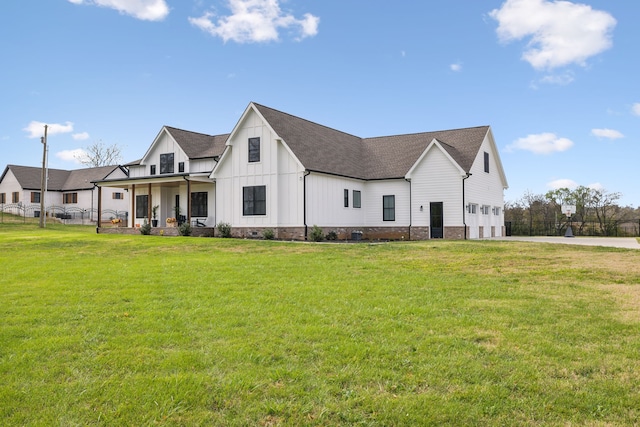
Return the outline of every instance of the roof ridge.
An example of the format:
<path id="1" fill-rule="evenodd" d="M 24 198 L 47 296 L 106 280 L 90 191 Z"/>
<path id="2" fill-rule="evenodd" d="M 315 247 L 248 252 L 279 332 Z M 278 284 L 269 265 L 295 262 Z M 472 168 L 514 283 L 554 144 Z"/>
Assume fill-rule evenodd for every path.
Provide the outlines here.
<path id="1" fill-rule="evenodd" d="M 460 128 L 455 128 L 438 130 L 430 131 L 416 132 L 400 134 L 380 136 L 361 138 L 364 140 L 368 140 L 388 138 L 397 137 L 402 137 L 420 135 L 438 133 L 457 131 L 463 131 L 475 129 L 488 128 L 491 126 L 487 125 L 481 125 L 479 126 L 475 126 Z"/>
<path id="2" fill-rule="evenodd" d="M 210 137 L 217 137 L 222 136 L 229 135 L 229 133 L 225 133 L 214 135 L 201 132 L 193 131 L 185 129 L 175 127 L 167 125 L 162 126 L 167 129 L 171 129 L 184 132 Z"/>
<path id="3" fill-rule="evenodd" d="M 294 115 L 277 109 L 260 104 L 256 102 L 252 102 L 255 106 L 265 108 L 277 113 L 288 116 L 295 119 L 304 121 L 311 124 L 330 130 L 344 134 L 362 140 L 366 139 L 364 138 L 344 131 L 325 125 L 321 124 L 317 122 Z"/>

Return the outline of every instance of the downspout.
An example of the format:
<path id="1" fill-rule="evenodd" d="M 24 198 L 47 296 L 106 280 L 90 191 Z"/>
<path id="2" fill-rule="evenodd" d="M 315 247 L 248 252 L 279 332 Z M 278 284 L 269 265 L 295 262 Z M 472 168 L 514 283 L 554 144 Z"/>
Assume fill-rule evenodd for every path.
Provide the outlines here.
<path id="1" fill-rule="evenodd" d="M 408 239 L 410 242 L 411 238 L 412 218 L 412 185 L 410 177 L 409 179 L 405 178 L 405 179 L 409 184 L 409 212 L 410 216 L 409 227 L 408 231 L 409 231 Z"/>
<path id="2" fill-rule="evenodd" d="M 469 178 L 472 174 L 468 172 L 467 172 L 465 176 L 462 179 L 462 192 L 463 218 L 464 236 L 464 240 L 467 240 L 467 234 L 466 215 L 466 210 L 465 189 L 465 180 Z"/>
<path id="3" fill-rule="evenodd" d="M 307 213 L 306 192 L 306 177 L 311 174 L 311 172 L 306 170 L 305 171 L 303 177 L 303 212 L 304 234 L 304 239 L 307 240 L 308 236 Z"/>

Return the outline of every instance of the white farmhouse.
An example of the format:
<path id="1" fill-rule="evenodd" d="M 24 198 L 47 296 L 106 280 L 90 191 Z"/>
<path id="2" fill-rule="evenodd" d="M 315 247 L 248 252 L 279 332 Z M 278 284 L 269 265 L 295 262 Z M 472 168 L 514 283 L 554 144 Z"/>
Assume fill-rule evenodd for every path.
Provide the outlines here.
<path id="1" fill-rule="evenodd" d="M 67 220 L 96 220 L 99 201 L 95 181 L 102 180 L 109 177 L 126 178 L 128 173 L 124 167 L 114 165 L 73 170 L 47 169 L 47 181 L 44 202 L 45 210 L 49 216 Z M 7 165 L 0 179 L 0 207 L 3 211 L 23 216 L 39 217 L 41 208 L 42 180 L 42 168 L 14 165 Z M 114 218 L 125 218 L 128 213 L 128 194 L 120 189 L 110 189 L 105 192 L 102 209 L 104 214 Z"/>
<path id="2" fill-rule="evenodd" d="M 109 179 L 98 182 L 99 187 L 118 187 L 127 189 L 131 197 L 130 227 L 135 227 L 152 218 L 154 205 L 159 226 L 164 228 L 167 217 L 189 222 L 202 229 L 200 234 L 220 223 L 229 223 L 236 237 L 260 237 L 265 229 L 273 230 L 277 238 L 303 240 L 308 238 L 311 227 L 317 225 L 326 233 L 333 230 L 342 238 L 423 240 L 435 238 L 460 239 L 499 236 L 504 234 L 503 193 L 508 185 L 491 130 L 489 126 L 373 138 L 361 138 L 251 102 L 230 134 L 210 136 L 167 127 L 163 128 L 141 160 L 130 164 L 127 179 Z"/>

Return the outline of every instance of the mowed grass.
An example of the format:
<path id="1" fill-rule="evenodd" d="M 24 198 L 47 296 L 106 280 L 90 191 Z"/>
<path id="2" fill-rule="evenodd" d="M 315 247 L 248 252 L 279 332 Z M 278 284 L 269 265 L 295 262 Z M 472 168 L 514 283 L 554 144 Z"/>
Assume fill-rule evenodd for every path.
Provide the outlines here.
<path id="1" fill-rule="evenodd" d="M 640 251 L 590 247 L 490 241 L 437 241 L 378 244 L 321 244 L 180 237 L 96 235 L 93 228 L 52 225 L 41 231 L 33 225 L 0 224 L 0 425 L 271 426 L 561 425 L 618 426 L 637 425 L 640 418 Z"/>

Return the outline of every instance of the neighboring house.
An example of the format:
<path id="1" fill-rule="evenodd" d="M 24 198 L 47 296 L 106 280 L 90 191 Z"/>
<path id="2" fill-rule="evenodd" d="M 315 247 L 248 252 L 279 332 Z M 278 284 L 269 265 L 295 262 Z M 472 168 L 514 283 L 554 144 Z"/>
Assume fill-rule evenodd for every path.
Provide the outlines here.
<path id="1" fill-rule="evenodd" d="M 124 178 L 128 175 L 125 169 L 117 165 L 73 170 L 47 169 L 48 175 L 46 192 L 44 200 L 46 213 L 51 216 L 69 220 L 93 220 L 97 219 L 98 195 L 94 181 L 102 180 L 108 177 L 117 177 Z M 3 211 L 26 216 L 40 216 L 41 204 L 41 185 L 42 169 L 37 167 L 8 165 L 0 178 L 0 205 Z M 103 209 L 106 216 L 126 218 L 128 211 L 128 194 L 120 189 L 109 189 L 104 195 Z"/>
<path id="2" fill-rule="evenodd" d="M 130 228 L 151 218 L 152 207 L 158 205 L 160 225 L 169 217 L 175 216 L 174 207 L 179 207 L 181 216 L 192 224 L 213 227 L 222 222 L 231 224 L 233 236 L 258 238 L 265 229 L 272 229 L 277 237 L 283 239 L 306 239 L 313 224 L 321 227 L 325 233 L 333 230 L 342 238 L 361 237 L 372 239 L 424 239 L 435 238 L 460 239 L 504 235 L 503 192 L 508 185 L 491 130 L 489 126 L 373 138 L 361 138 L 251 102 L 230 134 L 210 136 L 167 127 L 162 129 L 142 159 L 129 165 L 129 176 L 125 179 L 108 179 L 97 183 L 99 187 L 127 189 L 132 199 Z"/>

